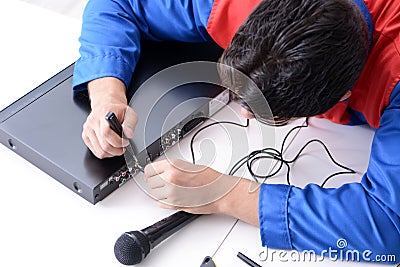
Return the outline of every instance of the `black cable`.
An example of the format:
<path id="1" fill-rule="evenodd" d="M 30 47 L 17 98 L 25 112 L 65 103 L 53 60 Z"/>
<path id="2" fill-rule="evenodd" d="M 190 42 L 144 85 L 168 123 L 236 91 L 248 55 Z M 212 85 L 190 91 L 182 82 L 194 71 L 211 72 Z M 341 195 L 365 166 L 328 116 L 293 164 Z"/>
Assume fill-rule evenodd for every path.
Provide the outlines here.
<path id="1" fill-rule="evenodd" d="M 322 146 L 332 162 L 337 166 L 345 170 L 331 174 L 322 182 L 321 187 L 324 187 L 329 180 L 338 175 L 345 174 L 352 174 L 356 173 L 354 170 L 337 162 L 333 157 L 326 145 L 320 139 L 312 139 L 305 144 L 291 160 L 284 159 L 283 155 L 286 142 L 291 133 L 292 133 L 297 129 L 309 127 L 308 117 L 305 124 L 293 127 L 285 136 L 282 142 L 281 149 L 277 150 L 276 148 L 268 147 L 258 150 L 253 151 L 240 159 L 235 163 L 229 172 L 229 175 L 234 175 L 239 169 L 245 165 L 253 179 L 259 183 L 258 179 L 263 179 L 264 181 L 280 172 L 284 165 L 285 165 L 287 169 L 286 176 L 287 184 L 290 185 L 290 164 L 295 162 L 301 155 L 304 150 L 312 143 L 318 143 Z M 274 172 L 263 175 L 256 174 L 253 170 L 253 164 L 262 159 L 271 159 L 279 162 L 279 166 Z M 191 138 L 190 147 L 193 165 L 195 163 L 195 158 L 193 146 L 194 140 L 200 132 L 212 126 L 220 124 L 229 124 L 245 128 L 249 127 L 249 120 L 248 118 L 245 125 L 228 121 L 214 122 L 199 129 Z"/>
<path id="2" fill-rule="evenodd" d="M 235 122 L 225 121 L 218 122 L 214 122 L 205 126 L 201 128 L 192 136 L 190 144 L 190 147 L 192 159 L 192 163 L 195 164 L 195 157 L 194 153 L 193 144 L 195 137 L 202 131 L 212 126 L 219 124 L 229 124 L 234 125 L 240 127 L 247 128 L 249 125 L 249 119 L 247 119 L 245 125 L 240 124 Z"/>

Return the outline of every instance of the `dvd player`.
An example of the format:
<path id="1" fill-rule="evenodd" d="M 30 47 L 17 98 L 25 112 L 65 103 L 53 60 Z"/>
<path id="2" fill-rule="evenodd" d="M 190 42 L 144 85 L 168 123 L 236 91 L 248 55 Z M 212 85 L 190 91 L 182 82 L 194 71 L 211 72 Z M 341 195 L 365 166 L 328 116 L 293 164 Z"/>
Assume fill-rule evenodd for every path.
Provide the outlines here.
<path id="1" fill-rule="evenodd" d="M 72 89 L 72 82 L 74 63 L 0 112 L 0 142 L 88 201 L 94 204 L 103 199 L 131 178 L 135 170 L 129 169 L 123 156 L 106 159 L 97 159 L 85 145 L 81 137 L 82 127 L 90 111 L 89 99 L 86 92 L 74 93 Z M 139 118 L 131 144 L 141 164 L 152 161 L 176 143 L 197 126 L 211 116 L 229 102 L 229 90 L 217 85 L 203 82 L 183 84 L 173 88 L 162 86 L 177 78 L 172 75 L 158 81 L 161 85 L 156 88 L 141 88 L 146 80 L 160 71 L 180 63 L 196 61 L 217 61 L 223 50 L 214 43 L 201 43 L 159 42 L 143 41 L 141 56 L 126 95 Z M 209 75 L 218 75 L 217 70 L 211 69 Z"/>

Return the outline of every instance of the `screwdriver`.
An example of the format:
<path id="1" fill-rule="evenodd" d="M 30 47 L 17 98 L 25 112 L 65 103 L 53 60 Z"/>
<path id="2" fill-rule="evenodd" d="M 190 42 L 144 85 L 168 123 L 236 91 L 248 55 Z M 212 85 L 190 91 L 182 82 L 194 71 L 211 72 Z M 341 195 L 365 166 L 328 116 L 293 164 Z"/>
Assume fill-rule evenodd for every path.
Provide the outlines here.
<path id="1" fill-rule="evenodd" d="M 114 113 L 110 111 L 106 114 L 105 118 L 109 124 L 110 128 L 122 138 L 123 138 L 123 129 L 118 119 Z M 132 149 L 127 149 L 127 150 L 133 159 L 134 163 L 134 168 L 135 168 L 144 173 L 144 168 L 141 166 L 140 165 L 138 160 Z"/>

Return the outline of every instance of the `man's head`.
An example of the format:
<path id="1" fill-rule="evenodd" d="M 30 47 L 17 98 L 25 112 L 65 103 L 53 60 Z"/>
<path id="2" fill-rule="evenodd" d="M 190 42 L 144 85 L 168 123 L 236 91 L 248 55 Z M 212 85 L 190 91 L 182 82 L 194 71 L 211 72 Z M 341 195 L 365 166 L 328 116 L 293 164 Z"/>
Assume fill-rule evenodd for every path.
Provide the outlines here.
<path id="1" fill-rule="evenodd" d="M 251 78 L 262 92 L 265 97 L 276 120 L 286 120 L 296 117 L 308 117 L 324 113 L 331 108 L 343 98 L 356 81 L 366 60 L 368 51 L 368 33 L 366 21 L 357 7 L 349 0 L 268 0 L 261 2 L 234 36 L 230 45 L 223 54 L 221 58 L 221 63 L 228 65 L 242 72 Z M 257 100 L 254 91 L 259 89 L 239 83 L 231 84 L 233 90 L 245 106 L 250 107 L 251 111 L 258 114 Z M 230 77 L 230 81 L 234 81 L 234 77 Z"/>

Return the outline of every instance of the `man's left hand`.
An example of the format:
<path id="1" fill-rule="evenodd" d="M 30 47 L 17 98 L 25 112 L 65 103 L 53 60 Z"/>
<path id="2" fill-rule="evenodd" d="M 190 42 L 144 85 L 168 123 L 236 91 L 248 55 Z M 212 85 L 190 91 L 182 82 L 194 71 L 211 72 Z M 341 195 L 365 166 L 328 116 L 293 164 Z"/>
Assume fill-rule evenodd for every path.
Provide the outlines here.
<path id="1" fill-rule="evenodd" d="M 164 160 L 148 164 L 145 169 L 145 178 L 150 188 L 150 193 L 152 197 L 156 199 L 161 207 L 166 208 L 184 210 L 193 213 L 209 214 L 210 213 L 221 213 L 221 201 L 226 194 L 230 192 L 240 179 L 240 178 L 222 174 L 208 167 L 200 165 L 196 165 L 180 160 L 172 159 L 174 160 Z"/>

